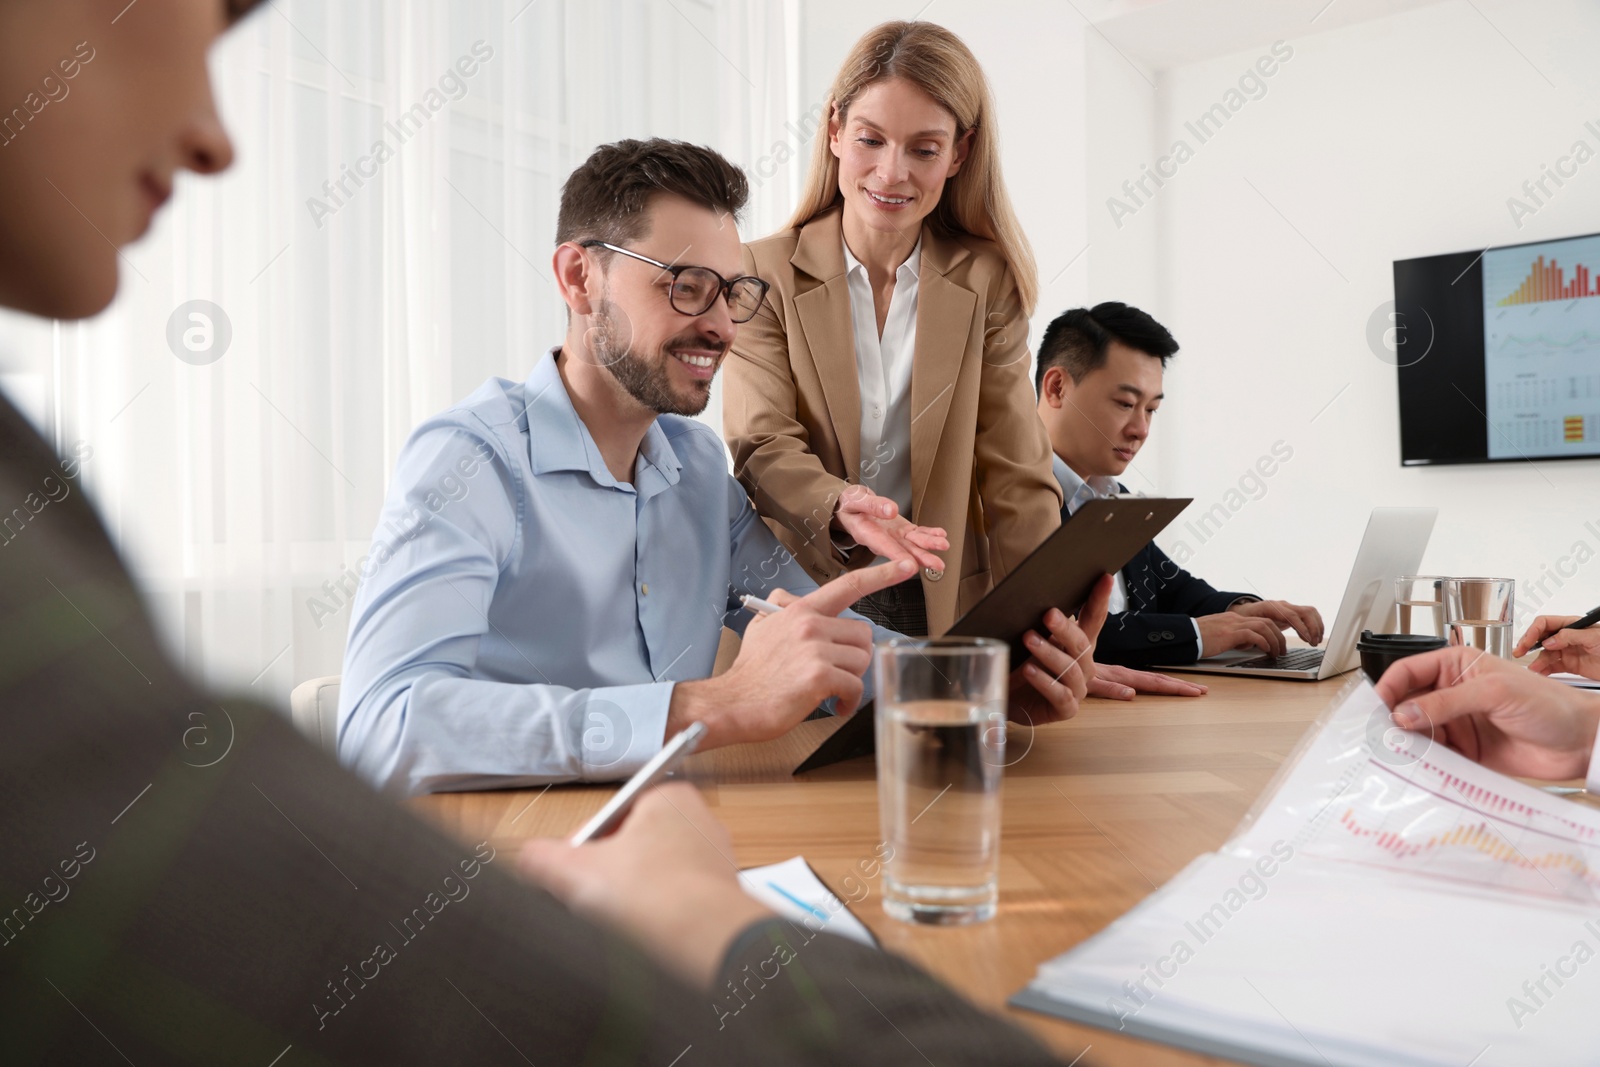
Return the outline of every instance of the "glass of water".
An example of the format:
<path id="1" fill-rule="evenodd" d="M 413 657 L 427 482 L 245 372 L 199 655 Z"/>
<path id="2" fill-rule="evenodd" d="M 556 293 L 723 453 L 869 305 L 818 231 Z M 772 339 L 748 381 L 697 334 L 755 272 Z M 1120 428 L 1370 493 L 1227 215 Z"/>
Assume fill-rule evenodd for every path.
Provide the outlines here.
<path id="1" fill-rule="evenodd" d="M 1008 647 L 1002 642 L 979 638 L 895 639 L 876 645 L 876 739 L 880 828 L 889 851 L 884 867 L 884 911 L 902 921 L 959 925 L 987 920 L 995 914 L 997 900 L 1002 777 L 1008 680 Z"/>
<path id="2" fill-rule="evenodd" d="M 1447 579 L 1444 584 L 1446 617 L 1451 644 L 1480 649 L 1494 655 L 1509 659 L 1513 645 L 1514 579 L 1465 577 Z"/>
<path id="3" fill-rule="evenodd" d="M 1441 576 L 1409 575 L 1396 578 L 1395 601 L 1397 618 L 1394 632 L 1400 634 L 1430 636 L 1442 638 L 1446 636 L 1443 586 L 1447 579 Z"/>

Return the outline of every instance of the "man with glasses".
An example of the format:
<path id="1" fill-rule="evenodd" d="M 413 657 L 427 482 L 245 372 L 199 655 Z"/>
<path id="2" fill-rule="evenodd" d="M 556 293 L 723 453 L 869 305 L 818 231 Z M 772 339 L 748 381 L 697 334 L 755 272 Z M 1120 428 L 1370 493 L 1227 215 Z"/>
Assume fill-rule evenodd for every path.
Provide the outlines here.
<path id="1" fill-rule="evenodd" d="M 708 149 L 664 141 L 625 141 L 598 149 L 563 187 L 554 264 L 556 285 L 569 306 L 569 334 L 518 383 L 492 378 L 468 398 L 421 425 L 402 450 L 354 604 L 341 693 L 340 760 L 382 786 L 410 793 L 479 786 L 626 777 L 691 721 L 706 724 L 704 746 L 775 737 L 831 696 L 848 712 L 859 701 L 873 634 L 866 622 L 833 618 L 854 596 L 824 614 L 805 604 L 755 629 L 731 671 L 709 681 L 723 622 L 743 629 L 738 594 L 816 589 L 782 553 L 729 474 L 723 445 L 710 429 L 688 418 L 706 408 L 712 380 L 736 328 L 760 307 L 766 283 L 736 274 L 741 252 L 732 217 L 747 196 L 743 174 Z"/>
<path id="2" fill-rule="evenodd" d="M 847 714 L 860 702 L 874 634 L 864 619 L 836 617 L 859 596 L 904 579 L 912 564 L 888 564 L 820 592 L 773 537 L 729 473 L 725 449 L 713 431 L 695 421 L 736 330 L 761 305 L 767 283 L 737 274 L 742 258 L 734 218 L 748 194 L 743 173 L 709 149 L 656 139 L 602 146 L 562 188 L 554 280 L 569 308 L 568 334 L 519 384 L 493 378 L 468 398 L 419 426 L 402 451 L 355 600 L 341 692 L 340 760 L 382 786 L 405 792 L 626 777 L 692 721 L 705 724 L 704 747 L 776 737 L 831 698 Z M 749 632 L 731 669 L 710 679 L 723 624 Z M 753 623 L 739 608 L 739 595 L 773 596 L 788 608 Z"/>

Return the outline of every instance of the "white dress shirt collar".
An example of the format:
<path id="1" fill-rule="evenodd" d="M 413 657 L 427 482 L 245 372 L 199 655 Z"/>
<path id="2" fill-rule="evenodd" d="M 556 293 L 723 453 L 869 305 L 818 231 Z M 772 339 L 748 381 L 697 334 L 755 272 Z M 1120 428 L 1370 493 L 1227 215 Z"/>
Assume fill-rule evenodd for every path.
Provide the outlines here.
<path id="1" fill-rule="evenodd" d="M 1052 455 L 1053 471 L 1062 489 L 1067 514 L 1072 515 L 1088 500 L 1098 497 L 1113 497 L 1119 495 L 1121 488 L 1116 479 L 1108 476 L 1093 476 L 1086 480 L 1081 477 L 1058 455 Z"/>
<path id="2" fill-rule="evenodd" d="M 908 272 L 911 278 L 920 280 L 920 266 L 922 246 L 922 239 L 920 233 L 917 241 L 907 258 L 897 270 L 897 279 L 902 276 L 900 272 Z M 844 253 L 847 276 L 859 270 L 866 277 L 866 266 L 854 256 L 846 241 L 841 237 Z"/>

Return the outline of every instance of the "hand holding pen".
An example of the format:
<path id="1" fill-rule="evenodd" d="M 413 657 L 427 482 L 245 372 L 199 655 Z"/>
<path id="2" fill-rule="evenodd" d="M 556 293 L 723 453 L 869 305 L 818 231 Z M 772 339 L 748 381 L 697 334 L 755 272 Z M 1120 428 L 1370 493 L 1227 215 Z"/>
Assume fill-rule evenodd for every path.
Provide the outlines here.
<path id="1" fill-rule="evenodd" d="M 1518 657 L 1530 651 L 1539 651 L 1540 655 L 1528 668 L 1539 674 L 1570 673 L 1600 679 L 1600 628 L 1595 628 L 1595 623 L 1600 621 L 1600 607 L 1581 618 L 1572 616 L 1539 616 L 1513 648 L 1513 656 Z"/>
<path id="2" fill-rule="evenodd" d="M 773 589 L 762 606 L 781 609 L 758 614 L 746 627 L 738 656 L 726 672 L 713 678 L 676 683 L 669 708 L 666 733 L 668 738 L 692 722 L 703 722 L 708 730 L 702 750 L 736 743 L 764 741 L 782 735 L 829 698 L 835 698 L 838 713 L 846 716 L 859 707 L 863 693 L 862 676 L 870 665 L 873 633 L 867 621 L 837 617 L 862 596 L 910 578 L 917 570 L 912 561 L 898 561 L 852 571 L 801 597 Z"/>

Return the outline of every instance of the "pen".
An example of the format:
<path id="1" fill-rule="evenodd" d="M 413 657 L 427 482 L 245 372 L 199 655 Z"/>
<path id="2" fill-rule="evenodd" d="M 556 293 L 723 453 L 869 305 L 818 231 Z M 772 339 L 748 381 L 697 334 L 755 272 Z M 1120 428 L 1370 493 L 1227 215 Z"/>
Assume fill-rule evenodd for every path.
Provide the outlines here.
<path id="1" fill-rule="evenodd" d="M 577 846 L 610 833 L 620 824 L 640 795 L 646 790 L 657 784 L 678 767 L 686 757 L 692 753 L 706 732 L 703 722 L 693 722 L 670 741 L 639 770 L 624 785 L 570 840 L 570 844 Z"/>
<path id="2" fill-rule="evenodd" d="M 782 610 L 779 606 L 760 598 L 750 595 L 742 595 L 741 604 L 746 611 L 756 615 L 765 615 L 775 613 Z"/>
<path id="3" fill-rule="evenodd" d="M 1600 621 L 1600 607 L 1597 607 L 1576 621 L 1560 628 L 1557 632 L 1561 630 L 1576 630 L 1590 628 Z M 1539 641 L 1529 651 L 1543 651 L 1543 640 Z"/>

